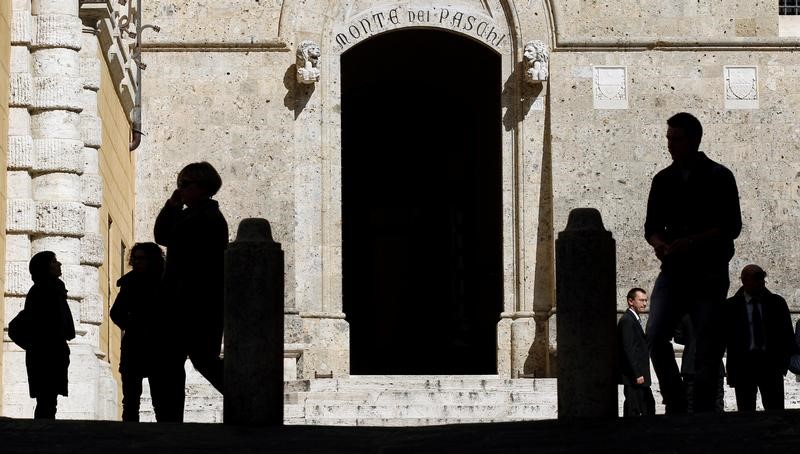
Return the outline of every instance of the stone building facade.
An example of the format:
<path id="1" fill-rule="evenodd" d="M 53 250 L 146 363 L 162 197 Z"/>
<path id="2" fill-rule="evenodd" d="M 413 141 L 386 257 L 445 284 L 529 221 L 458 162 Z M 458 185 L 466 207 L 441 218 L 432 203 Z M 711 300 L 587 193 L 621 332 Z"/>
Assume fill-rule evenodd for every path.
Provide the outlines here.
<path id="1" fill-rule="evenodd" d="M 800 221 L 800 23 L 786 1 L 533 0 L 374 1 L 154 0 L 143 2 L 143 22 L 159 25 L 160 33 L 139 34 L 147 69 L 141 84 L 143 141 L 134 154 L 123 153 L 121 133 L 139 118 L 131 100 L 136 84 L 130 57 L 120 50 L 121 18 L 131 12 L 117 2 L 14 1 L 11 25 L 5 304 L 6 321 L 20 305 L 27 289 L 23 263 L 37 250 L 52 248 L 64 256 L 67 284 L 83 334 L 75 343 L 73 364 L 88 364 L 81 379 L 100 390 L 110 389 L 113 330 L 106 329 L 111 277 L 121 273 L 120 244 L 151 240 L 154 218 L 174 187 L 176 172 L 189 161 L 208 160 L 222 173 L 224 185 L 217 197 L 232 229 L 245 217 L 267 217 L 286 254 L 286 356 L 291 376 L 306 379 L 366 374 L 488 374 L 512 378 L 552 376 L 555 339 L 554 238 L 572 207 L 597 207 L 617 241 L 619 302 L 631 286 L 651 287 L 659 266 L 642 236 L 646 198 L 652 176 L 670 162 L 665 147 L 666 118 L 679 111 L 693 112 L 707 131 L 701 148 L 737 175 L 745 224 L 731 268 L 733 284 L 744 263 L 759 262 L 770 274 L 769 286 L 798 309 L 800 254 L 791 246 Z M 4 414 L 22 415 L 21 353 L 4 342 Z M 108 16 L 96 35 L 79 33 L 89 4 L 103 4 Z M 90 65 L 107 76 L 109 90 L 82 71 Z M 99 392 L 91 406 L 115 397 Z M 95 417 L 110 417 L 107 410 L 96 410 Z"/>
<path id="2" fill-rule="evenodd" d="M 287 253 L 287 341 L 300 351 L 298 375 L 305 378 L 370 370 L 370 361 L 381 362 L 381 353 L 362 344 L 381 343 L 376 332 L 356 325 L 373 323 L 412 346 L 420 331 L 449 330 L 465 307 L 425 308 L 396 296 L 399 280 L 387 278 L 382 297 L 393 309 L 350 314 L 345 309 L 359 289 L 348 287 L 348 227 L 361 225 L 358 213 L 348 213 L 348 201 L 379 219 L 371 227 L 413 231 L 369 244 L 399 253 L 424 237 L 383 211 L 414 209 L 380 179 L 402 187 L 413 198 L 415 184 L 432 185 L 430 171 L 396 176 L 392 168 L 412 169 L 402 159 L 433 166 L 432 158 L 414 151 L 428 142 L 444 147 L 467 147 L 462 137 L 478 126 L 480 135 L 492 135 L 485 151 L 500 161 L 484 163 L 494 188 L 475 178 L 475 187 L 495 192 L 500 226 L 480 226 L 498 238 L 486 247 L 498 250 L 499 289 L 486 304 L 493 307 L 495 373 L 508 377 L 547 375 L 554 306 L 553 235 L 565 225 L 568 210 L 581 206 L 599 207 L 618 244 L 618 281 L 620 297 L 631 285 L 650 287 L 659 266 L 642 237 L 645 202 L 651 176 L 670 161 L 665 149 L 665 119 L 677 111 L 693 111 L 707 127 L 703 150 L 732 169 L 738 177 L 746 226 L 737 244 L 732 276 L 748 261 L 766 264 L 773 289 L 795 299 L 799 289 L 795 274 L 799 257 L 790 245 L 798 210 L 798 58 L 793 16 L 779 14 L 779 1 L 756 3 L 621 1 L 612 2 L 536 1 L 364 2 L 230 2 L 200 6 L 174 1 L 147 2 L 145 16 L 164 30 L 148 38 L 144 49 L 153 71 L 144 83 L 144 123 L 151 130 L 138 162 L 136 236 L 149 239 L 154 217 L 171 190 L 176 170 L 189 161 L 202 158 L 219 167 L 226 183 L 218 197 L 232 227 L 249 215 L 268 218 Z M 409 279 L 413 275 L 383 262 L 399 260 L 416 265 L 436 258 L 420 253 L 409 259 L 388 252 L 360 256 L 356 237 L 351 255 Z M 498 109 L 479 126 L 449 120 L 484 92 L 496 96 L 480 105 Z M 549 51 L 546 80 L 530 80 L 525 50 L 530 41 L 541 41 Z M 307 78 L 308 59 L 296 54 L 306 40 L 318 44 L 319 57 Z M 415 352 L 418 356 L 442 354 L 435 342 Z M 488 65 L 495 78 L 475 78 L 474 73 Z M 420 322 L 394 330 L 389 319 Z M 380 290 L 365 297 L 380 306 Z M 378 179 L 359 178 L 358 173 L 374 173 Z M 357 349 L 368 352 L 369 359 L 360 361 Z M 495 57 L 482 57 L 479 49 L 489 49 Z M 380 193 L 362 201 L 358 193 Z M 426 121 L 442 125 L 442 129 L 428 128 Z M 416 104 L 403 101 L 416 93 Z M 448 87 L 460 89 L 461 100 Z"/>

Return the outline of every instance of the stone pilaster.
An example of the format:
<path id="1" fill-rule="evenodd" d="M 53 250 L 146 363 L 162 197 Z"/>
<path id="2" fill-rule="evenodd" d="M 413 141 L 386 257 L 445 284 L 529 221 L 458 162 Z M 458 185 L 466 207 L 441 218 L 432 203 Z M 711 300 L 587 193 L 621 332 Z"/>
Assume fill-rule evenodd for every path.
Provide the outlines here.
<path id="1" fill-rule="evenodd" d="M 349 372 L 349 326 L 342 309 L 340 271 L 338 279 L 324 276 L 323 266 L 341 270 L 341 254 L 330 254 L 331 235 L 340 236 L 340 230 L 327 232 L 319 213 L 334 208 L 325 197 L 309 197 L 309 194 L 320 194 L 332 176 L 323 165 L 322 149 L 325 138 L 319 133 L 319 125 L 323 122 L 320 90 L 315 88 L 317 79 L 327 76 L 321 70 L 334 56 L 320 55 L 319 36 L 304 35 L 297 45 L 298 73 L 293 85 L 295 119 L 294 130 L 294 156 L 296 164 L 293 169 L 295 222 L 294 227 L 294 268 L 286 273 L 294 277 L 294 300 L 287 301 L 286 313 L 287 353 L 294 345 L 303 350 L 296 364 L 298 378 L 313 378 L 317 376 L 346 376 Z"/>
<path id="2" fill-rule="evenodd" d="M 99 151 L 101 144 L 101 123 L 97 109 L 97 94 L 100 83 L 100 64 L 97 59 L 98 45 L 95 35 L 84 34 L 80 54 L 81 75 L 83 80 L 81 98 L 83 109 L 80 115 L 80 128 L 83 145 L 82 152 L 83 171 L 80 184 L 80 198 L 83 205 L 84 227 L 84 235 L 81 239 L 80 249 L 81 253 L 80 262 L 89 281 L 97 275 L 99 266 L 103 264 L 104 250 L 100 228 L 99 209 L 102 204 L 103 181 L 99 170 Z M 99 285 L 89 288 L 87 284 L 87 289 L 81 309 L 80 320 L 87 330 L 93 332 L 97 331 L 103 319 L 103 300 L 99 292 Z M 96 338 L 91 344 L 95 349 L 95 353 L 101 358 L 105 356 L 99 348 L 99 333 L 90 337 Z"/>
<path id="3" fill-rule="evenodd" d="M 99 283 L 100 273 L 99 267 L 103 264 L 105 247 L 101 230 L 100 209 L 102 205 L 104 181 L 100 173 L 100 148 L 102 144 L 102 125 L 97 106 L 101 75 L 101 66 L 98 57 L 98 40 L 94 34 L 83 34 L 80 54 L 80 65 L 82 82 L 80 124 L 81 138 L 83 143 L 82 154 L 83 172 L 81 176 L 81 201 L 83 205 L 84 231 L 80 247 L 80 261 L 85 277 L 85 293 L 82 303 L 79 316 L 81 327 L 86 330 L 85 341 L 98 359 L 97 363 L 102 366 L 95 400 L 97 415 L 115 420 L 117 403 L 116 394 L 117 386 L 110 373 L 110 367 L 100 346 L 100 326 L 104 319 L 104 302 Z"/>

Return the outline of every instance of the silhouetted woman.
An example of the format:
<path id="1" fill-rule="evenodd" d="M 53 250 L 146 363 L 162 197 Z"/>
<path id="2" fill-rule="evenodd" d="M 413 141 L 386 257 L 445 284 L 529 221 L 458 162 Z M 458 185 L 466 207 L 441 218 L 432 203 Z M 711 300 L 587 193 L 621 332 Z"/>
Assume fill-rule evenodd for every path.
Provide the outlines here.
<path id="1" fill-rule="evenodd" d="M 168 304 L 172 305 L 179 318 L 177 333 L 182 341 L 187 355 L 196 369 L 219 391 L 223 392 L 223 365 L 220 355 L 223 328 L 224 252 L 228 243 L 228 225 L 216 201 L 211 199 L 221 187 L 222 181 L 216 170 L 208 162 L 198 162 L 187 165 L 178 174 L 177 187 L 160 212 L 155 222 L 154 235 L 157 243 L 167 247 L 166 267 L 164 277 Z"/>
<path id="2" fill-rule="evenodd" d="M 111 320 L 122 329 L 120 368 L 123 397 L 122 401 L 123 409 L 122 420 L 138 422 L 143 377 L 149 377 L 158 347 L 157 343 L 160 339 L 157 323 L 161 314 L 158 313 L 161 279 L 164 268 L 164 256 L 162 250 L 156 243 L 136 243 L 131 249 L 129 263 L 133 269 L 116 281 L 120 291 L 110 311 Z M 158 411 L 159 403 L 154 395 L 154 405 Z"/>
<path id="3" fill-rule="evenodd" d="M 26 365 L 30 396 L 36 399 L 34 419 L 55 419 L 58 394 L 68 396 L 68 371 L 70 351 L 67 342 L 75 337 L 75 332 L 72 315 L 67 302 L 67 291 L 64 284 L 59 278 L 61 274 L 61 264 L 52 251 L 42 251 L 32 257 L 29 264 L 29 270 L 34 283 L 27 295 L 24 308 L 28 318 L 29 325 L 34 331 L 30 346 L 26 351 Z"/>

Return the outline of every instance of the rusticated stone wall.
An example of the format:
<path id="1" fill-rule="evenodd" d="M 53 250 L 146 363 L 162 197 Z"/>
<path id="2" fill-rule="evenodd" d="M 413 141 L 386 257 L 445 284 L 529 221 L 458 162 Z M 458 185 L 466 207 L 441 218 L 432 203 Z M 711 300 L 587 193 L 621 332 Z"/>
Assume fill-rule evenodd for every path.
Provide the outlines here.
<path id="1" fill-rule="evenodd" d="M 109 365 L 99 346 L 100 323 L 107 316 L 100 293 L 99 265 L 103 264 L 105 249 L 99 229 L 99 209 L 102 203 L 103 182 L 98 163 L 98 151 L 101 145 L 101 122 L 96 101 L 100 78 L 97 38 L 94 33 L 84 33 L 77 2 L 66 0 L 31 1 L 14 0 L 11 35 L 11 69 L 9 103 L 9 132 L 5 312 L 7 321 L 22 308 L 25 296 L 31 284 L 26 264 L 32 255 L 43 250 L 54 251 L 63 265 L 63 276 L 78 335 L 70 344 L 71 357 L 69 397 L 59 402 L 59 416 L 65 418 L 115 418 L 117 413 L 116 390 Z M 28 393 L 23 351 L 4 338 L 4 414 L 10 416 L 31 416 L 34 404 Z"/>
<path id="2" fill-rule="evenodd" d="M 7 170 L 8 146 L 8 133 L 9 111 L 8 107 L 10 51 L 11 0 L 1 0 L 0 5 L 0 207 L 5 207 L 7 198 Z M 4 211 L 0 211 L 0 263 L 5 263 L 6 235 L 6 215 Z M 5 288 L 5 273 L 0 271 L 0 288 Z M 2 390 L 2 353 L 0 353 L 0 393 Z M 0 326 L 4 326 L 4 311 L 0 310 Z M 4 295 L 0 291 L 0 308 L 4 307 Z M 0 414 L 2 414 L 2 399 L 0 399 Z"/>

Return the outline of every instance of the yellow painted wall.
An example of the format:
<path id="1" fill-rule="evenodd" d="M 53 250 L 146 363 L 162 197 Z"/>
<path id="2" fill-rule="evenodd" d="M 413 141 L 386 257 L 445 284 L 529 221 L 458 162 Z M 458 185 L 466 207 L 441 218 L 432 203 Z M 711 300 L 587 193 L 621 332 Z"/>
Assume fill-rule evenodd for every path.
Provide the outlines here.
<path id="1" fill-rule="evenodd" d="M 100 210 L 100 230 L 103 234 L 105 249 L 104 265 L 100 267 L 100 291 L 104 299 L 104 320 L 101 326 L 100 341 L 100 350 L 106 354 L 118 384 L 118 395 L 121 399 L 121 383 L 118 370 L 120 349 L 120 330 L 108 319 L 108 311 L 118 292 L 116 282 L 128 269 L 128 254 L 133 244 L 133 226 L 135 163 L 133 154 L 129 151 L 130 131 L 131 127 L 126 114 L 121 104 L 106 62 L 100 51 L 98 57 L 102 64 L 101 86 L 98 95 L 98 113 L 102 123 L 102 144 L 99 158 L 100 172 L 104 182 L 103 193 L 103 204 Z"/>
<path id="2" fill-rule="evenodd" d="M 10 32 L 11 12 L 11 0 L 0 0 L 0 207 L 4 207 L 0 212 L 0 263 L 5 263 L 6 227 L 5 209 L 7 197 L 7 166 L 9 109 L 8 105 L 9 91 L 10 57 Z M 4 303 L 3 298 L 4 292 L 0 290 L 0 326 L 4 326 Z M 0 397 L 2 394 L 2 354 L 0 354 Z M 0 273 L 0 289 L 5 289 L 4 277 L 6 273 Z M 2 414 L 2 399 L 0 399 L 0 414 Z"/>

